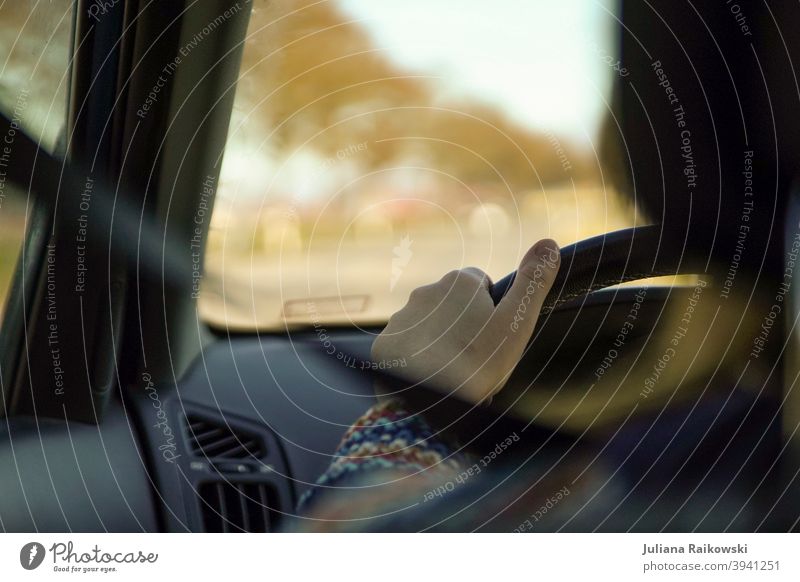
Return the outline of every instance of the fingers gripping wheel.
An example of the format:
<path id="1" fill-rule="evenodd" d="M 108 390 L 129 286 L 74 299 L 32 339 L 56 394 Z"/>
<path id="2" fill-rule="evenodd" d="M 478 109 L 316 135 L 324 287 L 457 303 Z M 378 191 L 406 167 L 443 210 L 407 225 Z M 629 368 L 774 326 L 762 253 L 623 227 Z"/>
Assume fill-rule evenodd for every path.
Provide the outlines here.
<path id="1" fill-rule="evenodd" d="M 559 271 L 542 307 L 541 313 L 546 314 L 564 303 L 597 290 L 626 282 L 653 277 L 686 274 L 695 274 L 704 270 L 701 262 L 685 252 L 685 248 L 678 245 L 665 245 L 663 239 L 662 225 L 650 225 L 617 231 L 581 241 L 560 250 L 561 262 Z M 509 289 L 516 275 L 516 271 L 496 282 L 489 291 L 496 306 Z"/>

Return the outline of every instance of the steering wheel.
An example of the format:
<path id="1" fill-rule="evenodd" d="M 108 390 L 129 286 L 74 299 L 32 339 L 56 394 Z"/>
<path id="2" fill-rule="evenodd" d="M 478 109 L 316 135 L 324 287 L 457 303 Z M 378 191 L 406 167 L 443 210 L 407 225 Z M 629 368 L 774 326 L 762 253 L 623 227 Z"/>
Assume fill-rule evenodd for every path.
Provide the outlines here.
<path id="1" fill-rule="evenodd" d="M 593 291 L 627 282 L 653 277 L 686 274 L 696 274 L 706 271 L 703 262 L 675 245 L 663 244 L 663 227 L 657 224 L 620 230 L 580 241 L 561 249 L 561 265 L 554 282 L 544 301 L 541 313 L 546 314 L 563 304 Z M 507 292 L 516 276 L 514 271 L 492 285 L 490 294 L 496 306 Z"/>

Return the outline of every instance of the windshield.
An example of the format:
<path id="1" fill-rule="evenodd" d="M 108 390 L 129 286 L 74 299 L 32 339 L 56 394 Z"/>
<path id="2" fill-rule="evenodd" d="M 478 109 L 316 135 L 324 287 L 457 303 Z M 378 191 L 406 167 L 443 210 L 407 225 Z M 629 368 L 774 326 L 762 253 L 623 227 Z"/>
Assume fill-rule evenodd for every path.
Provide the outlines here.
<path id="1" fill-rule="evenodd" d="M 612 80 L 627 73 L 618 61 L 613 2 L 506 0 L 502 2 L 426 0 L 363 0 L 258 2 L 254 3 L 207 253 L 200 309 L 205 319 L 214 324 L 246 329 L 279 329 L 292 324 L 366 324 L 383 322 L 405 303 L 412 288 L 436 281 L 449 270 L 477 265 L 497 279 L 513 270 L 528 246 L 544 236 L 555 238 L 561 245 L 637 223 L 633 204 L 621 199 L 609 182 L 599 147 L 613 121 L 610 110 Z"/>

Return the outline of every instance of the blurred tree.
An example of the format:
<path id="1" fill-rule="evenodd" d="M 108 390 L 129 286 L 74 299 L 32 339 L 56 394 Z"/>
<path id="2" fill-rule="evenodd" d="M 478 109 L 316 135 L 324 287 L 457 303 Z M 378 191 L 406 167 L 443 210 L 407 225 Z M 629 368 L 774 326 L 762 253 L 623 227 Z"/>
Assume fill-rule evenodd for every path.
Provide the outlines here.
<path id="1" fill-rule="evenodd" d="M 274 153 L 306 146 L 325 158 L 353 144 L 369 141 L 368 153 L 361 162 L 372 170 L 424 154 L 426 164 L 470 182 L 498 182 L 498 173 L 513 188 L 535 188 L 572 177 L 578 180 L 596 175 L 596 163 L 584 150 L 521 126 L 495 107 L 467 99 L 443 101 L 426 78 L 403 69 L 391 61 L 388 52 L 375 44 L 361 25 L 350 21 L 335 3 L 306 0 L 256 0 L 244 57 L 239 103 L 246 108 L 236 112 L 240 119 L 247 118 L 243 139 L 256 142 L 269 135 L 266 147 Z"/>

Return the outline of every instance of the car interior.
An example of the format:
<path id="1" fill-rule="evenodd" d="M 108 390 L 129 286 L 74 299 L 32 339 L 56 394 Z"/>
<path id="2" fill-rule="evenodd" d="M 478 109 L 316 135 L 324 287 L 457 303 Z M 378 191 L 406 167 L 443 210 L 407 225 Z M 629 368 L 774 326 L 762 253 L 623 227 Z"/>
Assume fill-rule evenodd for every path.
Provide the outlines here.
<path id="1" fill-rule="evenodd" d="M 542 136 L 542 167 L 506 118 L 480 130 L 469 106 L 428 100 L 408 60 L 400 76 L 384 75 L 381 47 L 364 58 L 360 43 L 381 27 L 369 28 L 334 1 L 276 3 L 240 0 L 114 1 L 76 0 L 47 7 L 67 49 L 46 101 L 47 127 L 20 120 L 35 104 L 34 63 L 15 77 L 7 70 L 26 28 L 1 36 L 5 61 L 1 88 L 0 213 L 19 207 L 19 242 L 10 273 L 0 336 L 0 530 L 15 532 L 278 532 L 301 522 L 296 503 L 326 469 L 344 431 L 374 402 L 373 381 L 392 372 L 353 364 L 369 362 L 372 341 L 415 286 L 491 252 L 494 303 L 504 295 L 524 247 L 515 224 L 504 222 L 504 193 L 493 190 L 481 210 L 517 242 L 486 250 L 486 238 L 450 243 L 482 248 L 454 256 L 420 234 L 387 242 L 354 246 L 313 215 L 296 234 L 286 213 L 318 212 L 367 242 L 389 234 L 385 214 L 347 222 L 381 205 L 392 209 L 392 238 L 444 209 L 457 216 L 455 198 L 425 196 L 444 179 L 484 200 L 480 180 L 459 169 L 458 137 L 506 181 L 508 191 L 563 189 L 540 202 L 557 220 L 559 194 L 581 207 L 584 183 L 568 177 L 558 139 Z M 561 267 L 526 353 L 502 393 L 487 407 L 467 411 L 482 428 L 474 439 L 477 451 L 515 429 L 523 444 L 502 466 L 523 469 L 531 488 L 573 483 L 576 495 L 536 524 L 541 531 L 797 531 L 800 520 L 800 409 L 797 323 L 800 301 L 793 271 L 800 242 L 798 81 L 792 64 L 800 54 L 797 5 L 743 2 L 736 14 L 724 3 L 623 0 L 564 4 L 601 12 L 609 42 L 582 47 L 607 80 L 607 101 L 587 93 L 603 112 L 595 137 L 598 183 L 618 191 L 633 222 L 606 220 L 596 208 L 597 230 L 563 230 Z M 312 179 L 301 150 L 321 138 L 310 119 L 320 115 L 331 136 L 313 178 L 332 200 L 305 195 L 265 208 L 275 187 L 264 166 L 240 153 L 253 135 L 264 152 L 292 150 L 294 179 Z M 494 521 L 474 523 L 467 512 L 443 524 L 420 512 L 412 529 L 501 531 L 521 519 L 510 502 Z M 277 101 L 285 88 L 266 73 L 295 60 L 303 67 L 296 75 L 328 75 L 319 95 L 300 88 Z M 385 199 L 341 195 L 337 181 L 387 191 Z M 480 2 L 474 8 L 503 36 L 502 9 Z M 469 29 L 445 39 L 474 62 Z M 365 11 L 387 10 L 389 21 L 414 8 L 375 1 Z M 577 41 L 570 37 L 557 49 L 565 75 Z M 346 33 L 330 53 L 313 35 Z M 4 17 L 10 29 L 29 17 L 33 3 L 18 3 L 22 16 Z M 500 77 L 517 74 L 497 60 L 488 66 Z M 274 267 L 258 261 L 263 248 L 274 248 Z M 239 181 L 258 184 L 255 197 L 239 192 Z M 346 173 L 369 158 L 372 165 L 356 178 Z M 501 55 L 527 66 L 536 54 Z M 496 154 L 483 131 L 503 136 Z M 354 70 L 371 78 L 362 95 Z M 416 280 L 416 259 L 433 265 Z M 483 214 L 463 210 L 475 229 Z M 523 226 L 547 236 L 546 222 Z M 389 157 L 394 151 L 413 152 L 404 162 Z M 364 98 L 372 118 L 350 102 Z M 435 24 L 421 22 L 407 42 Z M 515 79 L 520 89 L 546 80 Z M 475 500 L 453 499 L 454 512 Z M 251 205 L 236 214 L 237 195 Z M 364 529 L 393 530 L 385 521 Z M 298 18 L 290 34 L 278 29 Z M 401 281 L 390 292 L 389 273 Z M 504 480 L 491 494 L 503 498 Z M 355 67 L 338 70 L 353 55 Z M 243 110 L 242 98 L 259 103 Z M 403 143 L 424 138 L 425 147 Z"/>

